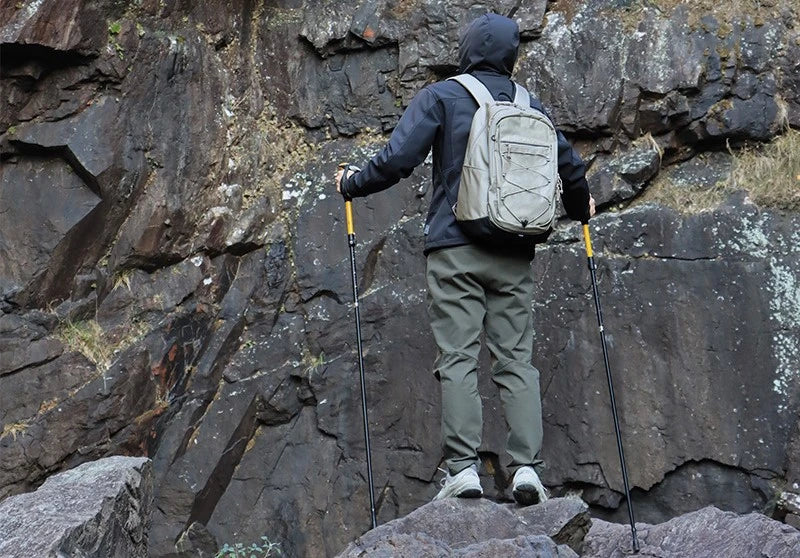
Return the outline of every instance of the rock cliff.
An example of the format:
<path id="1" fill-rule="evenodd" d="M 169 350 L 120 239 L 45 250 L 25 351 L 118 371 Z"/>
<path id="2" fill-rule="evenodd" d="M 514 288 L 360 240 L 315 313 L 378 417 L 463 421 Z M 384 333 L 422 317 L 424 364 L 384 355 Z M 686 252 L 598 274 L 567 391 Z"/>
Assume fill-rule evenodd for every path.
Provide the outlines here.
<path id="1" fill-rule="evenodd" d="M 149 550 L 153 556 L 209 555 L 225 542 L 277 539 L 289 555 L 335 555 L 369 526 L 363 443 L 342 205 L 330 182 L 338 161 L 362 162 L 379 149 L 415 90 L 454 71 L 458 31 L 470 18 L 491 9 L 505 14 L 517 2 L 363 0 L 354 4 L 298 0 L 205 2 L 27 0 L 0 7 L 0 499 L 34 490 L 51 474 L 109 454 L 147 455 L 154 461 L 155 503 Z M 709 504 L 740 513 L 760 511 L 797 524 L 800 486 L 800 368 L 799 222 L 800 33 L 797 6 L 790 0 L 711 2 L 707 0 L 534 0 L 518 9 L 523 42 L 515 78 L 541 97 L 553 117 L 590 163 L 590 184 L 602 213 L 593 224 L 611 358 L 638 519 L 654 524 Z M 438 387 L 429 370 L 436 352 L 426 324 L 421 236 L 430 166 L 426 164 L 400 186 L 355 204 L 374 469 L 380 522 L 406 515 L 434 496 L 440 458 Z M 564 221 L 536 258 L 536 361 L 544 392 L 546 484 L 556 493 L 580 493 L 596 516 L 623 521 L 625 512 L 588 276 L 577 226 Z M 503 501 L 506 487 L 499 399 L 488 378 L 482 378 L 486 424 L 481 454 L 487 495 Z"/>

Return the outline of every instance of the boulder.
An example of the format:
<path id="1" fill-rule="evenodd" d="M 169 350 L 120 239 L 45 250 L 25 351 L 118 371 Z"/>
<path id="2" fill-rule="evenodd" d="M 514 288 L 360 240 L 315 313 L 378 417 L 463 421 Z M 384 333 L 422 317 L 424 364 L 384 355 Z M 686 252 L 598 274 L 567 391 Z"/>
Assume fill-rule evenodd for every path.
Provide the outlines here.
<path id="1" fill-rule="evenodd" d="M 149 529 L 153 498 L 153 479 L 151 462 L 145 458 L 115 456 L 84 464 L 51 477 L 34 492 L 13 496 L 0 503 L 0 555 L 11 558 L 79 556 L 89 558 L 148 558 L 147 533 Z"/>
<path id="2" fill-rule="evenodd" d="M 691 558 L 703 556 L 794 558 L 800 549 L 800 531 L 792 527 L 770 519 L 760 514 L 753 513 L 741 516 L 709 506 L 698 511 L 683 515 L 657 525 L 637 524 L 637 532 L 641 555 L 663 558 Z M 594 520 L 586 538 L 583 556 L 587 558 L 607 558 L 627 556 L 631 553 L 631 532 L 629 526 L 609 523 L 601 520 Z"/>
<path id="3" fill-rule="evenodd" d="M 392 549 L 404 556 L 458 556 L 469 557 L 490 556 L 529 557 L 533 556 L 566 558 L 576 556 L 575 550 L 579 550 L 590 523 L 586 504 L 577 499 L 561 498 L 550 500 L 540 505 L 524 508 L 511 504 L 499 504 L 486 499 L 473 500 L 451 499 L 438 500 L 424 505 L 405 517 L 391 521 L 364 534 L 339 554 L 339 558 L 353 558 L 364 555 L 393 556 Z"/>

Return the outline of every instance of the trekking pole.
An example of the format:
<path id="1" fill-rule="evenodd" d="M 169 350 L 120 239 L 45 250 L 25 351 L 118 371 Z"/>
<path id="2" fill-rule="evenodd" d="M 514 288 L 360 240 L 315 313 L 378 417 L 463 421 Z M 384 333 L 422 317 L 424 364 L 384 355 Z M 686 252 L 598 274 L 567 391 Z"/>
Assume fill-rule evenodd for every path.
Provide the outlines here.
<path id="1" fill-rule="evenodd" d="M 371 524 L 373 529 L 377 526 L 371 456 L 365 377 L 362 342 L 356 263 L 355 258 L 355 249 L 356 241 L 351 200 L 345 197 L 345 206 L 347 233 L 350 257 L 352 285 L 355 314 L 355 319 L 358 353 L 363 420 L 366 451 L 366 458 L 370 504 Z M 348 163 L 338 165 L 344 172 L 343 179 L 351 167 Z"/>
<path id="2" fill-rule="evenodd" d="M 596 267 L 594 259 L 588 223 L 583 222 L 583 232 L 589 268 L 591 276 L 594 299 L 606 372 L 617 444 L 621 468 L 631 530 L 633 549 L 635 553 L 639 551 L 633 508 L 631 500 L 628 478 L 623 448 L 610 368 L 603 321 L 596 276 Z"/>

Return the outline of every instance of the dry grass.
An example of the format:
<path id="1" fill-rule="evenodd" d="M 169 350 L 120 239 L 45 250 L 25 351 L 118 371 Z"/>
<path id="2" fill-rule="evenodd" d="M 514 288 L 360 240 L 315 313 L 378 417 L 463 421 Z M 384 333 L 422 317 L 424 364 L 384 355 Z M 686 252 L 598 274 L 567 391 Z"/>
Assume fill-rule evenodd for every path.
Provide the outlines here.
<path id="1" fill-rule="evenodd" d="M 113 348 L 106 338 L 104 331 L 97 321 L 93 320 L 74 322 L 67 320 L 61 324 L 55 334 L 58 339 L 71 351 L 82 353 L 89 360 L 96 365 L 98 369 L 107 370 L 110 365 L 113 354 Z"/>
<path id="2" fill-rule="evenodd" d="M 97 370 L 102 373 L 108 370 L 118 352 L 132 345 L 141 338 L 148 330 L 147 325 L 138 321 L 134 321 L 128 330 L 116 340 L 112 339 L 108 332 L 104 331 L 96 320 L 89 320 L 74 322 L 66 319 L 53 334 L 65 345 L 68 350 L 81 353 L 96 366 Z"/>
<path id="3" fill-rule="evenodd" d="M 4 425 L 2 432 L 0 432 L 0 440 L 8 436 L 12 436 L 13 440 L 17 441 L 16 440 L 18 435 L 25 431 L 28 427 L 30 423 L 29 419 L 13 423 Z"/>
<path id="4" fill-rule="evenodd" d="M 658 176 L 642 195 L 635 203 L 655 202 L 688 214 L 696 213 L 715 208 L 734 191 L 745 190 L 753 202 L 764 208 L 791 210 L 800 210 L 800 131 L 789 129 L 769 144 L 746 147 L 737 151 L 732 151 L 732 168 L 729 176 L 710 186 L 677 185 L 665 174 Z"/>
<path id="5" fill-rule="evenodd" d="M 762 146 L 744 149 L 735 155 L 732 176 L 728 186 L 730 190 L 743 189 L 747 191 L 755 203 L 762 206 L 790 210 L 800 210 L 800 131 L 791 129 L 770 143 Z"/>
<path id="6" fill-rule="evenodd" d="M 636 204 L 652 202 L 666 206 L 685 214 L 694 214 L 715 208 L 728 196 L 727 182 L 721 181 L 710 187 L 682 186 L 677 186 L 668 178 L 659 175 L 646 190 L 644 194 L 636 199 Z"/>

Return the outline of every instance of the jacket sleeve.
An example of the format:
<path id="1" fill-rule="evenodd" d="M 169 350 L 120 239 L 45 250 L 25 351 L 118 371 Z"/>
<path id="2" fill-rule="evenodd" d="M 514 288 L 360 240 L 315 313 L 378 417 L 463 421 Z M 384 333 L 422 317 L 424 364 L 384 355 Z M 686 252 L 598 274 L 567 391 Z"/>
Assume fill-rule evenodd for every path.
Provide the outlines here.
<path id="1" fill-rule="evenodd" d="M 581 158 L 561 132 L 557 130 L 558 146 L 558 162 L 559 174 L 562 180 L 563 186 L 562 200 L 567 214 L 571 219 L 588 222 L 589 218 L 589 187 L 585 176 L 586 168 Z M 539 101 L 531 97 L 531 107 L 540 111 L 550 118 Z"/>
<path id="2" fill-rule="evenodd" d="M 388 142 L 375 157 L 373 157 L 361 171 L 342 181 L 341 186 L 342 193 L 345 198 L 361 197 L 384 190 L 397 183 L 400 179 L 408 177 L 416 166 L 424 161 L 434 141 L 437 131 L 443 120 L 443 109 L 435 94 L 427 86 L 414 97 L 401 117 Z"/>

